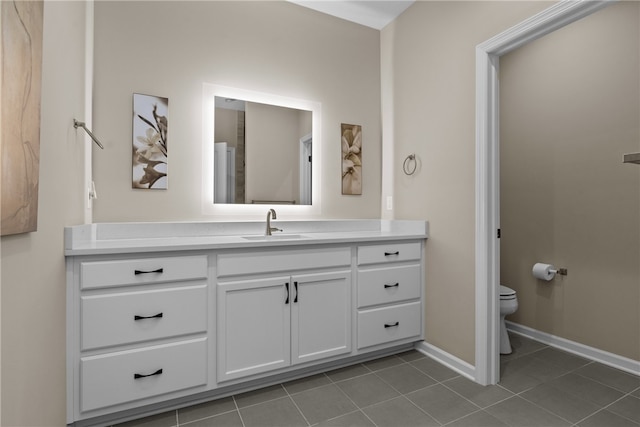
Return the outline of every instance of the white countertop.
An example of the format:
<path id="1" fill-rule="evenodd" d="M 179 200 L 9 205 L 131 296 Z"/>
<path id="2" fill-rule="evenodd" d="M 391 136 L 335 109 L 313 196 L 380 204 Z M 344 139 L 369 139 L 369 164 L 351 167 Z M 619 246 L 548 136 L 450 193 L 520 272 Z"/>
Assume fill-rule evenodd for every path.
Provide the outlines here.
<path id="1" fill-rule="evenodd" d="M 423 239 L 428 238 L 428 221 L 384 220 L 332 220 L 310 221 L 281 221 L 273 220 L 271 226 L 281 228 L 283 232 L 275 232 L 272 238 L 265 236 L 266 221 L 226 222 L 183 222 L 161 223 L 98 223 L 68 227 L 64 229 L 65 245 L 65 255 L 70 256 L 199 250 L 256 248 L 381 241 Z"/>

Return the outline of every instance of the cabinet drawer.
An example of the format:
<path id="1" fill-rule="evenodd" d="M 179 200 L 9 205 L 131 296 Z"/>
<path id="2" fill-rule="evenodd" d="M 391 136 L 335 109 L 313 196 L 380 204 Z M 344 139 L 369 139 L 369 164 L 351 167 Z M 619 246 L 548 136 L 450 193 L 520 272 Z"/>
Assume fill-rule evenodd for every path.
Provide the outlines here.
<path id="1" fill-rule="evenodd" d="M 357 261 L 358 265 L 414 260 L 419 260 L 421 256 L 421 243 L 417 242 L 413 242 L 411 243 L 393 243 L 377 245 L 359 246 Z"/>
<path id="2" fill-rule="evenodd" d="M 245 253 L 222 254 L 217 257 L 217 273 L 218 277 L 237 275 L 286 271 L 332 267 L 351 266 L 351 247 L 332 247 L 330 248 L 322 248 L 298 250 L 249 252 Z"/>
<path id="3" fill-rule="evenodd" d="M 205 331 L 207 326 L 207 284 L 202 285 L 149 291 L 86 296 L 81 298 L 81 344 L 83 350 L 174 336 Z"/>
<path id="4" fill-rule="evenodd" d="M 419 298 L 421 281 L 420 274 L 421 269 L 419 264 L 396 267 L 386 266 L 382 268 L 376 268 L 358 271 L 357 293 L 358 297 L 358 307 L 390 303 Z"/>
<path id="5" fill-rule="evenodd" d="M 363 311 L 358 311 L 358 348 L 362 348 L 374 345 L 386 343 L 411 337 L 419 337 L 421 334 L 421 306 L 419 301 L 411 303 L 403 304 Z"/>
<path id="6" fill-rule="evenodd" d="M 207 359 L 206 338 L 196 340 L 186 341 L 124 352 L 81 358 L 81 410 L 87 411 L 185 389 L 206 384 L 207 375 L 206 368 Z"/>
<path id="7" fill-rule="evenodd" d="M 111 286 L 165 282 L 206 278 L 208 267 L 207 256 L 173 257 L 107 261 L 85 262 L 81 263 L 80 271 L 81 281 L 81 288 L 86 289 Z"/>

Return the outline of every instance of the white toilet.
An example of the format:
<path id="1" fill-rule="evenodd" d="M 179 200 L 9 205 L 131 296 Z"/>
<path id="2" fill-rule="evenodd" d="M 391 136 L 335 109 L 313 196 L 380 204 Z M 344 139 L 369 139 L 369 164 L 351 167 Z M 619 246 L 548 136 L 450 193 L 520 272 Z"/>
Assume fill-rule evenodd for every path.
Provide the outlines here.
<path id="1" fill-rule="evenodd" d="M 511 288 L 501 285 L 500 288 L 500 354 L 510 354 L 512 350 L 505 323 L 505 316 L 512 314 L 517 310 L 518 304 L 516 292 Z"/>

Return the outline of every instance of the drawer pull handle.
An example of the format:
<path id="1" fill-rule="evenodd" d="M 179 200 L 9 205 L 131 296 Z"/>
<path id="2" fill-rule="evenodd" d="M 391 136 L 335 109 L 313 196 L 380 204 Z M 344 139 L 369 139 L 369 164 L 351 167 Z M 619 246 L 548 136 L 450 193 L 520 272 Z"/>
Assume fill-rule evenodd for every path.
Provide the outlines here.
<path id="1" fill-rule="evenodd" d="M 399 255 L 399 251 L 394 251 L 396 252 L 385 252 L 384 255 L 387 256 L 395 256 Z"/>
<path id="2" fill-rule="evenodd" d="M 399 326 L 399 322 L 397 320 L 397 322 L 390 324 L 386 324 L 385 323 L 384 328 L 388 328 L 395 327 Z"/>
<path id="3" fill-rule="evenodd" d="M 286 293 L 286 297 L 285 304 L 289 304 L 289 282 L 285 283 Z"/>
<path id="4" fill-rule="evenodd" d="M 298 301 L 298 283 L 297 280 L 294 284 L 295 292 L 294 303 L 297 303 Z"/>
<path id="5" fill-rule="evenodd" d="M 141 374 L 135 373 L 134 375 L 134 379 L 139 379 L 154 376 L 159 375 L 163 373 L 163 369 L 162 368 L 150 374 Z"/>
<path id="6" fill-rule="evenodd" d="M 399 287 L 399 283 L 394 283 L 396 284 L 385 284 L 384 286 L 385 290 L 386 288 Z"/>
<path id="7" fill-rule="evenodd" d="M 163 273 L 163 268 L 158 268 L 158 269 L 150 271 L 138 270 L 134 270 L 134 274 L 137 275 L 144 274 L 159 273 Z"/>
<path id="8" fill-rule="evenodd" d="M 150 316 L 145 316 L 135 315 L 134 318 L 135 321 L 147 319 L 159 318 L 163 318 L 163 314 L 161 311 L 160 313 Z"/>

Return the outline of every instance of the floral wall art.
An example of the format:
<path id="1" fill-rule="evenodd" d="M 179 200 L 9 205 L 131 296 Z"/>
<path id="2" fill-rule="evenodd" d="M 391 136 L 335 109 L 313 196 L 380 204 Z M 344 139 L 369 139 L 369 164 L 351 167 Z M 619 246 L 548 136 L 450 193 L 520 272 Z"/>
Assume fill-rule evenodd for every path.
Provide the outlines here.
<path id="1" fill-rule="evenodd" d="M 40 116 L 42 61 L 43 1 L 0 1 L 0 106 L 0 235 L 7 235 L 37 231 L 40 142 Z"/>
<path id="2" fill-rule="evenodd" d="M 167 160 L 168 98 L 139 94 L 133 94 L 133 155 L 132 162 L 133 166 L 132 187 L 139 189 L 168 189 Z"/>
<path id="3" fill-rule="evenodd" d="M 341 124 L 342 160 L 342 195 L 362 195 L 362 127 L 359 125 L 345 124 Z"/>

